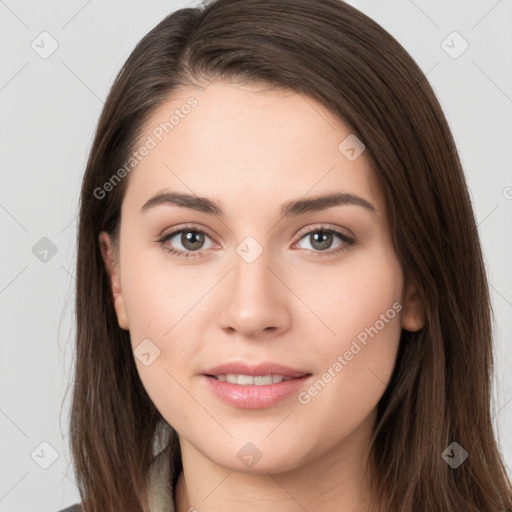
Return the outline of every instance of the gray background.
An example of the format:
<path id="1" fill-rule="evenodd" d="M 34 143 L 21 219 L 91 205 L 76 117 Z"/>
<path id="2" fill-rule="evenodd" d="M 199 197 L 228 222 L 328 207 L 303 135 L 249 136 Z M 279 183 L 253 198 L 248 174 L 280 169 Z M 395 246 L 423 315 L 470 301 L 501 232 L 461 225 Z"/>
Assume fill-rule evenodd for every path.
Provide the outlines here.
<path id="1" fill-rule="evenodd" d="M 70 377 L 73 336 L 73 291 L 77 203 L 81 178 L 102 104 L 117 72 L 137 42 L 170 11 L 199 2 L 172 1 L 98 0 L 45 1 L 0 0 L 0 36 L 2 64 L 0 71 L 0 173 L 0 221 L 2 236 L 0 276 L 1 338 L 0 377 L 0 512 L 55 511 L 79 500 L 67 444 L 67 418 L 70 394 L 65 393 Z M 353 4 L 391 32 L 415 58 L 430 80 L 443 106 L 461 154 L 475 208 L 490 281 L 496 321 L 496 355 L 495 420 L 509 473 L 512 462 L 512 276 L 510 264 L 512 251 L 512 120 L 512 0 L 387 0 L 383 1 L 351 0 Z M 43 54 L 51 50 L 55 40 L 59 47 L 49 56 Z"/>

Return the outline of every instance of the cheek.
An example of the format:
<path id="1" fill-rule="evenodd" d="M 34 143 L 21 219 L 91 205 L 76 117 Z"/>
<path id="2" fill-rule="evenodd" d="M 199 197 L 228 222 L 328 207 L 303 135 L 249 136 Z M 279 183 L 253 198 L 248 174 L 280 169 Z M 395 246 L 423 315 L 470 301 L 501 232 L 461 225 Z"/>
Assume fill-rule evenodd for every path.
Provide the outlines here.
<path id="1" fill-rule="evenodd" d="M 124 241 L 124 257 L 121 267 L 121 284 L 127 313 L 132 341 L 135 346 L 141 337 L 163 340 L 171 338 L 174 328 L 187 313 L 197 299 L 200 289 L 194 294 L 194 284 L 188 280 L 192 276 L 182 271 L 172 272 L 169 257 L 163 249 L 149 244 L 144 245 L 133 236 L 126 234 Z"/>
<path id="2" fill-rule="evenodd" d="M 122 261 L 121 283 L 125 305 L 129 321 L 129 329 L 134 358 L 141 380 L 152 401 L 165 416 L 168 421 L 174 420 L 173 413 L 179 412 L 180 419 L 184 410 L 192 410 L 194 405 L 184 387 L 183 370 L 189 367 L 188 363 L 197 351 L 198 345 L 193 341 L 201 339 L 193 330 L 193 319 L 198 303 L 209 287 L 204 284 L 205 279 L 193 271 L 193 267 L 172 272 L 165 251 L 136 246 L 137 242 L 128 235 L 124 240 L 124 253 L 125 257 Z"/>
<path id="3" fill-rule="evenodd" d="M 321 344 L 317 353 L 321 366 L 316 380 L 298 399 L 307 408 L 312 407 L 320 416 L 319 421 L 333 422 L 340 431 L 349 432 L 376 406 L 388 383 L 394 368 L 401 332 L 401 319 L 402 273 L 398 262 L 393 253 L 382 251 L 361 259 L 355 264 L 347 267 L 346 272 L 341 271 L 335 283 L 331 282 L 322 295 L 317 291 L 322 319 L 334 333 L 329 336 L 323 336 L 325 343 Z"/>
<path id="4" fill-rule="evenodd" d="M 302 417 L 306 419 L 313 415 L 318 424 L 330 426 L 318 432 L 317 443 L 326 448 L 332 443 L 347 437 L 356 430 L 375 409 L 386 389 L 394 369 L 401 331 L 398 312 L 391 305 L 387 308 L 374 308 L 372 315 L 366 312 L 361 316 L 372 320 L 362 322 L 364 326 L 353 336 L 341 337 L 337 343 L 330 345 L 331 352 L 325 357 L 325 363 L 322 370 L 308 388 L 304 389 L 297 398 L 303 409 Z M 383 313 L 385 321 L 378 317 Z M 395 307 L 400 304 L 396 302 Z"/>
<path id="5" fill-rule="evenodd" d="M 350 256 L 337 267 L 326 267 L 317 269 L 314 274 L 298 279 L 294 285 L 294 289 L 299 297 L 304 298 L 307 307 L 317 318 L 307 315 L 308 323 L 318 326 L 316 338 L 321 338 L 326 341 L 317 344 L 318 353 L 323 361 L 349 349 L 353 340 L 358 338 L 364 344 L 365 339 L 380 341 L 372 344 L 371 350 L 365 350 L 367 358 L 374 352 L 377 358 L 388 353 L 385 346 L 390 344 L 392 349 L 400 335 L 400 317 L 403 281 L 401 268 L 394 252 L 382 243 L 377 250 L 362 252 L 355 257 Z M 306 323 L 302 317 L 300 322 Z M 308 329 L 304 324 L 303 329 Z"/>
<path id="6" fill-rule="evenodd" d="M 187 413 L 194 410 L 197 406 L 190 393 L 186 391 L 188 385 L 183 376 L 184 371 L 190 367 L 189 362 L 193 357 L 198 345 L 194 341 L 199 336 L 184 330 L 188 324 L 188 312 L 196 301 L 188 292 L 183 290 L 175 278 L 168 284 L 162 274 L 158 279 L 157 269 L 153 267 L 149 272 L 140 266 L 138 277 L 131 282 L 133 293 L 129 293 L 127 307 L 130 326 L 130 335 L 134 358 L 141 381 L 152 402 L 168 422 L 183 428 L 182 423 L 187 424 Z"/>

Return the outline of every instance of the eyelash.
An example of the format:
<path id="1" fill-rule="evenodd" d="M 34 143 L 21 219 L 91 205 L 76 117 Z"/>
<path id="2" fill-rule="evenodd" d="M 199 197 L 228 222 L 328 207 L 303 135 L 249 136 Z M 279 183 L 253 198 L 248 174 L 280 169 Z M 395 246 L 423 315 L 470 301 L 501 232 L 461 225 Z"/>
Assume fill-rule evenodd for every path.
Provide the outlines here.
<path id="1" fill-rule="evenodd" d="M 299 241 L 306 237 L 308 235 L 319 232 L 333 234 L 339 237 L 343 243 L 345 244 L 335 250 L 329 251 L 312 251 L 312 257 L 326 257 L 343 252 L 356 243 L 355 239 L 341 232 L 334 229 L 325 227 L 320 225 L 313 228 L 305 232 L 302 232 Z M 184 251 L 178 250 L 172 247 L 164 247 L 167 242 L 175 236 L 183 232 L 194 232 L 201 233 L 211 238 L 212 238 L 207 231 L 201 228 L 193 226 L 186 226 L 167 234 L 163 235 L 158 241 L 167 252 L 179 258 L 184 258 L 197 257 L 201 256 L 203 251 Z"/>

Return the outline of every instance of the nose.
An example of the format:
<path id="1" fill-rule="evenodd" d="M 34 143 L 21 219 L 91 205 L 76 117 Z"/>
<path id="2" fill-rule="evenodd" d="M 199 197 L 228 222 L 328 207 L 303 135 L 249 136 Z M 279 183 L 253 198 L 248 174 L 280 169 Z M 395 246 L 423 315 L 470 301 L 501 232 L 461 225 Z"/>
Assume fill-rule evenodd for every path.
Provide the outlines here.
<path id="1" fill-rule="evenodd" d="M 238 333 L 241 338 L 266 339 L 280 335 L 290 327 L 290 316 L 289 301 L 292 294 L 285 284 L 286 280 L 276 263 L 272 262 L 267 251 L 263 251 L 254 261 L 246 258 L 235 252 L 233 259 L 233 267 L 224 279 L 223 290 L 219 306 L 218 320 L 221 328 L 228 331 L 232 334 Z"/>

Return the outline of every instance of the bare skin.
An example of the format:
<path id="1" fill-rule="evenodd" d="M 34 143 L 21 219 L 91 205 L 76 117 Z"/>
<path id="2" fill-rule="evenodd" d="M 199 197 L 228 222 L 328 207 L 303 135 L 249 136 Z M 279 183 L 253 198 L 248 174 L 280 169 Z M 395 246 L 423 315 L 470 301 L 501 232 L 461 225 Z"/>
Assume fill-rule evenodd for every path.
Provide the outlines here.
<path id="1" fill-rule="evenodd" d="M 406 283 L 393 247 L 384 200 L 364 152 L 352 162 L 337 147 L 352 132 L 321 106 L 300 94 L 217 81 L 202 90 L 190 87 L 179 91 L 151 116 L 141 141 L 192 95 L 199 103 L 131 172 L 122 208 L 119 253 L 105 232 L 100 235 L 103 257 L 111 278 L 113 298 L 120 327 L 129 330 L 134 350 L 146 338 L 161 352 L 149 366 L 134 358 L 142 381 L 156 407 L 179 434 L 184 467 L 176 491 L 176 512 L 196 511 L 366 511 L 369 475 L 365 471 L 377 405 L 393 372 L 402 327 L 413 332 L 424 326 L 424 310 L 414 286 Z M 269 407 L 248 410 L 224 402 L 209 389 L 201 372 L 213 366 L 230 361 L 276 362 L 311 374 L 301 390 Z M 281 218 L 280 209 L 285 202 L 341 191 L 365 199 L 376 211 L 357 204 L 344 204 Z M 151 197 L 165 189 L 215 199 L 224 212 L 223 217 L 167 203 L 140 210 Z M 366 328 L 382 326 L 353 357 L 344 356 Z M 250 442 L 262 456 L 251 468 L 236 455 Z M 319 238 L 329 228 L 357 241 L 352 245 L 335 234 Z M 167 252 L 171 248 L 191 254 L 187 259 Z M 185 228 L 185 232 L 161 242 L 162 236 Z M 308 391 L 321 378 L 326 386 Z M 340 355 L 343 359 L 342 371 L 334 369 Z M 242 255 L 259 255 L 249 263 Z M 207 231 L 201 240 L 197 227 Z M 251 246 L 241 243 L 252 236 Z"/>

